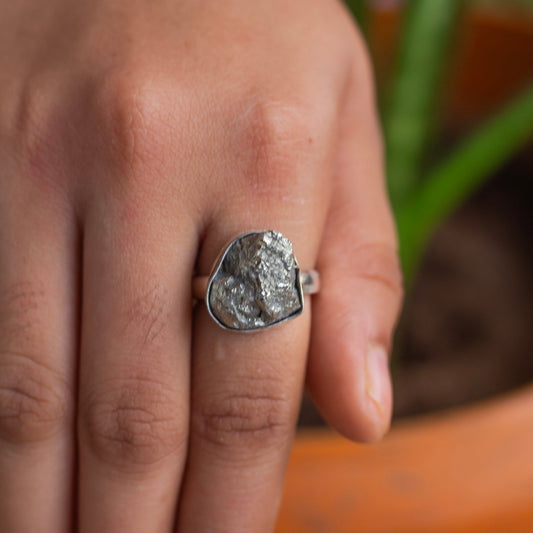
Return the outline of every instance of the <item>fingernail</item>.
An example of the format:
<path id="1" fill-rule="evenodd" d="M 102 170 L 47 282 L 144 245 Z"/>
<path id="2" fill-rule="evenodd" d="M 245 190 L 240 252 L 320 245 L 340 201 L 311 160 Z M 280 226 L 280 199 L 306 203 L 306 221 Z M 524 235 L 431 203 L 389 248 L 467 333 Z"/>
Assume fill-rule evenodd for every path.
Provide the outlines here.
<path id="1" fill-rule="evenodd" d="M 391 397 L 391 384 L 387 351 L 382 347 L 375 344 L 370 344 L 366 354 L 365 370 L 366 378 L 366 393 L 383 415 L 386 411 Z"/>

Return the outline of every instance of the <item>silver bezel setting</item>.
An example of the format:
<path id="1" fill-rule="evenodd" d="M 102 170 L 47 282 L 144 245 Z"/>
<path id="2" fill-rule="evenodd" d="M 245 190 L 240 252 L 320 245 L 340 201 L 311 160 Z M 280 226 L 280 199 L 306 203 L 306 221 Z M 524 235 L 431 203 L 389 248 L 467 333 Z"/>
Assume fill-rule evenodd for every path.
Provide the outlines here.
<path id="1" fill-rule="evenodd" d="M 246 333 L 255 332 L 271 328 L 293 319 L 302 314 L 304 310 L 304 296 L 300 276 L 300 269 L 293 251 L 292 250 L 295 266 L 295 276 L 294 287 L 298 296 L 299 304 L 299 308 L 290 314 L 270 324 L 257 327 L 243 328 L 233 328 L 220 321 L 213 310 L 211 304 L 211 292 L 214 281 L 228 253 L 237 242 L 252 235 L 268 233 L 280 233 L 273 230 L 257 230 L 242 234 L 234 238 L 226 245 L 217 258 L 211 271 L 208 282 L 205 301 L 209 314 L 218 325 L 225 330 Z"/>

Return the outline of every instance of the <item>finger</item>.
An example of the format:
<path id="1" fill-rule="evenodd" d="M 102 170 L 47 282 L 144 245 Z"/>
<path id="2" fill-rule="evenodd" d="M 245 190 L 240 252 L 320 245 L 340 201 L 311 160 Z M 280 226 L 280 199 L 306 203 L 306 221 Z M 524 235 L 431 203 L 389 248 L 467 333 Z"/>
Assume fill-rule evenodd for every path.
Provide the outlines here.
<path id="1" fill-rule="evenodd" d="M 251 333 L 239 333 L 221 329 L 209 316 L 204 303 L 198 305 L 195 315 L 193 345 L 190 450 L 180 504 L 177 532 L 184 533 L 203 531 L 218 532 L 228 531 L 265 532 L 272 530 L 277 512 L 285 469 L 300 403 L 305 370 L 310 320 L 311 302 L 306 296 L 304 315 L 268 330 Z M 283 162 L 283 176 L 279 168 L 269 169 L 277 181 L 276 189 L 269 187 L 258 202 L 257 193 L 249 194 L 245 188 L 232 184 L 231 191 L 240 191 L 218 209 L 202 246 L 198 269 L 203 273 L 208 273 L 217 254 L 231 237 L 253 229 L 276 229 L 291 239 L 297 259 L 304 270 L 314 265 L 325 208 L 323 200 L 325 191 L 315 184 L 324 182 L 315 176 L 323 170 L 323 146 L 317 141 L 316 154 L 300 158 L 308 163 L 301 165 L 293 145 L 283 147 L 292 155 L 278 159 Z"/>
<path id="2" fill-rule="evenodd" d="M 190 282 L 196 247 L 196 232 L 189 218 L 175 213 L 185 213 L 186 209 L 157 194 L 138 196 L 124 192 L 119 198 L 103 195 L 107 199 L 91 207 L 86 222 L 84 249 L 84 296 L 80 374 L 79 452 L 80 456 L 80 531 L 101 533 L 123 531 L 149 533 L 170 531 L 173 524 L 179 484 L 185 459 L 188 428 L 190 339 Z"/>
<path id="3" fill-rule="evenodd" d="M 401 280 L 396 249 L 396 236 L 384 184 L 381 141 L 368 64 L 359 62 L 352 74 L 342 115 L 337 176 L 334 185 L 331 205 L 318 261 L 318 267 L 322 276 L 321 290 L 315 301 L 307 384 L 312 398 L 327 421 L 350 439 L 372 442 L 384 435 L 390 423 L 392 397 L 387 355 L 402 296 Z"/>
<path id="4" fill-rule="evenodd" d="M 307 307 L 304 314 L 293 321 L 264 332 L 245 334 L 220 330 L 202 304 L 195 316 L 193 363 L 191 430 L 187 475 L 182 494 L 179 532 L 208 531 L 269 531 L 278 506 L 287 457 L 289 453 L 302 390 L 309 331 L 310 307 L 306 301 Z M 228 227 L 224 224 L 206 245 L 211 249 L 210 255 L 213 260 L 230 233 L 223 230 Z M 303 257 L 299 246 L 296 251 Z"/>
<path id="5" fill-rule="evenodd" d="M 72 518 L 73 436 L 73 411 L 77 317 L 77 268 L 75 254 L 77 247 L 73 220 L 54 189 L 28 182 L 28 187 L 18 180 L 2 180 L 0 187 L 0 531 L 12 533 L 35 531 L 49 533 L 70 531 Z"/>

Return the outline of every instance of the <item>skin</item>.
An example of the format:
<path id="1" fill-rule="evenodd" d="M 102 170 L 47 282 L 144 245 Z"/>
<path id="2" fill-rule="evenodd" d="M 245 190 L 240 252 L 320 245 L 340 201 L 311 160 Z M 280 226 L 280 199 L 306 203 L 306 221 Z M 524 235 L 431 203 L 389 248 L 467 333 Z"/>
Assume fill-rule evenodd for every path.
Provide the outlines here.
<path id="1" fill-rule="evenodd" d="M 370 63 L 360 37 L 342 5 L 332 0 L 211 1 L 207 0 L 46 0 L 3 0 L 0 21 L 0 531 L 8 533 L 115 532 L 267 532 L 273 529 L 304 383 L 326 420 L 349 439 L 375 442 L 387 431 L 392 411 L 387 356 L 402 294 L 394 226 L 384 188 L 381 139 L 375 110 Z M 191 306 L 191 279 L 195 273 L 206 274 L 226 241 L 245 231 L 272 228 L 290 237 L 301 268 L 321 271 L 322 292 L 306 299 L 305 314 L 278 327 L 249 335 L 223 331 L 210 319 L 204 305 Z"/>

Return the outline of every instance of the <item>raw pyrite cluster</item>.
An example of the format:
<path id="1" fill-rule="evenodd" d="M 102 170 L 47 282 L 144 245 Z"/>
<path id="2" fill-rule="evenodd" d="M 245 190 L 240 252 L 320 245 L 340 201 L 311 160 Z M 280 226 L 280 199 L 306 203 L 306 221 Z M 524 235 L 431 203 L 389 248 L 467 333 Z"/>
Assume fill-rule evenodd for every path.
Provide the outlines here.
<path id="1" fill-rule="evenodd" d="M 210 312 L 223 327 L 236 330 L 253 330 L 271 326 L 301 313 L 303 309 L 303 299 L 297 263 L 293 253 L 291 242 L 280 233 L 273 231 L 248 233 L 233 241 L 227 249 L 210 280 L 207 297 Z"/>

